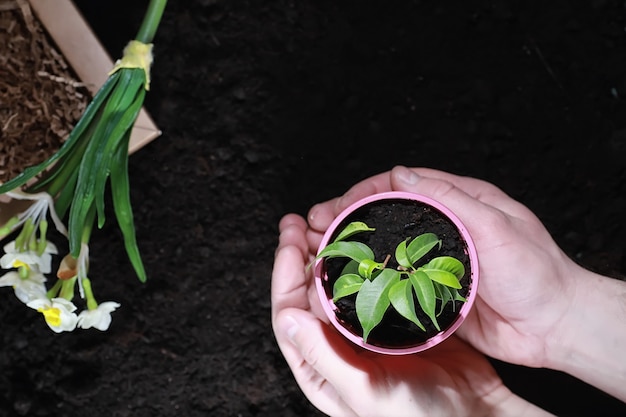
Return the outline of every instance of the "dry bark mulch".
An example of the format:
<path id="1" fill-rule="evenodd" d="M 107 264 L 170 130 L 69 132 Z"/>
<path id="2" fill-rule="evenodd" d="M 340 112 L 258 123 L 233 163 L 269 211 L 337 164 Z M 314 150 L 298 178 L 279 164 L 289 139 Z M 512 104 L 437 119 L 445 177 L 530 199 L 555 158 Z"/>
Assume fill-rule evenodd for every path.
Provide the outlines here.
<path id="1" fill-rule="evenodd" d="M 0 182 L 4 182 L 13 177 L 26 167 L 43 161 L 60 147 L 81 115 L 89 101 L 89 94 L 83 85 L 79 82 L 69 66 L 31 10 L 27 0 L 0 0 Z"/>

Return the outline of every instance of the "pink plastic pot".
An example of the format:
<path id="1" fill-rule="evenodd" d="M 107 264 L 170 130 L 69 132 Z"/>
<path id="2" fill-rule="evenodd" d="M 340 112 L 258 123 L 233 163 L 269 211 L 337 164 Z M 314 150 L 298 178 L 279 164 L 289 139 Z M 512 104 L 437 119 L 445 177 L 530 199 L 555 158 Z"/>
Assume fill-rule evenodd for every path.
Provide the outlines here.
<path id="1" fill-rule="evenodd" d="M 332 299 L 332 291 L 325 270 L 324 259 L 319 259 L 315 265 L 315 279 L 318 294 L 325 312 L 330 322 L 342 335 L 355 344 L 365 349 L 378 353 L 396 355 L 410 354 L 426 350 L 442 342 L 455 332 L 466 318 L 474 303 L 477 293 L 479 278 L 479 270 L 477 254 L 473 241 L 465 227 L 456 215 L 440 203 L 422 195 L 405 192 L 387 192 L 370 196 L 358 201 L 343 211 L 332 223 L 323 237 L 318 252 L 328 245 L 336 230 L 347 217 L 357 210 L 367 205 L 385 200 L 409 200 L 430 207 L 448 219 L 456 228 L 459 234 L 465 243 L 465 252 L 469 260 L 470 269 L 465 272 L 469 275 L 469 285 L 468 292 L 465 297 L 467 301 L 462 305 L 453 321 L 440 332 L 425 341 L 418 342 L 414 345 L 397 348 L 384 347 L 364 342 L 361 335 L 353 332 L 338 320 L 336 312 L 337 308 Z"/>

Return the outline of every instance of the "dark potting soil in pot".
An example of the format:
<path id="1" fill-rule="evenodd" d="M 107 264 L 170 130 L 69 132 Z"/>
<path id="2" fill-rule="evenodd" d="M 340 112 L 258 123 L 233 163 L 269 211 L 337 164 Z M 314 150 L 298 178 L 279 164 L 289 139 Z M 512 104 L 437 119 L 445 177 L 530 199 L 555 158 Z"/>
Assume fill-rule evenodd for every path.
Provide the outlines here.
<path id="1" fill-rule="evenodd" d="M 375 232 L 360 233 L 350 238 L 364 243 L 372 249 L 375 255 L 375 260 L 381 262 L 389 255 L 392 255 L 387 266 L 393 268 L 398 266 L 393 255 L 398 242 L 427 233 L 435 233 L 442 241 L 441 249 L 433 248 L 418 264 L 423 264 L 438 256 L 451 256 L 460 260 L 465 266 L 465 275 L 460 281 L 463 288 L 458 291 L 463 297 L 467 297 L 471 274 L 470 265 L 465 242 L 455 225 L 439 211 L 422 203 L 403 200 L 386 200 L 371 203 L 357 210 L 349 216 L 337 227 L 337 232 L 353 221 L 363 221 L 369 226 L 375 228 Z M 381 323 L 373 329 L 368 338 L 368 343 L 387 348 L 399 348 L 413 346 L 427 340 L 439 332 L 428 317 L 418 308 L 417 315 L 420 321 L 426 327 L 426 332 L 400 315 L 391 307 L 386 313 Z M 355 334 L 362 335 L 362 328 L 358 320 L 355 307 L 356 294 L 336 301 L 338 320 Z M 346 258 L 331 258 L 325 262 L 329 279 L 327 293 L 331 296 L 332 288 L 342 269 L 347 262 Z M 447 304 L 437 319 L 442 331 L 453 323 L 463 303 L 459 301 Z M 437 312 L 441 308 L 438 301 Z"/>

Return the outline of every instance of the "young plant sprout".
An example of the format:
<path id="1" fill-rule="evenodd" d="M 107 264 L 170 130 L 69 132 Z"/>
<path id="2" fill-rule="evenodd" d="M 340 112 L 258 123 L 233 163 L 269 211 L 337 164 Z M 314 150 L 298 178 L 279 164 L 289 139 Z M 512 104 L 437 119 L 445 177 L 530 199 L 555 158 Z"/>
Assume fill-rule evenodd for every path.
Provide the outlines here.
<path id="1" fill-rule="evenodd" d="M 451 301 L 454 309 L 454 301 L 467 301 L 458 291 L 462 288 L 460 281 L 466 272 L 463 263 L 454 257 L 446 256 L 435 257 L 421 266 L 419 261 L 432 251 L 441 249 L 442 241 L 433 233 L 426 233 L 399 243 L 395 250 L 395 259 L 398 265 L 395 269 L 387 266 L 391 257 L 391 253 L 381 262 L 376 261 L 373 250 L 362 242 L 345 240 L 356 234 L 375 231 L 362 222 L 352 222 L 345 227 L 332 242 L 319 253 L 316 259 L 345 258 L 349 259 L 333 286 L 333 302 L 356 293 L 356 313 L 363 330 L 363 340 L 367 342 L 368 337 L 373 329 L 380 324 L 386 312 L 392 307 L 402 316 L 426 332 L 426 329 L 418 317 L 418 308 L 430 319 L 437 330 L 441 330 L 437 318 L 443 311 L 445 306 Z"/>

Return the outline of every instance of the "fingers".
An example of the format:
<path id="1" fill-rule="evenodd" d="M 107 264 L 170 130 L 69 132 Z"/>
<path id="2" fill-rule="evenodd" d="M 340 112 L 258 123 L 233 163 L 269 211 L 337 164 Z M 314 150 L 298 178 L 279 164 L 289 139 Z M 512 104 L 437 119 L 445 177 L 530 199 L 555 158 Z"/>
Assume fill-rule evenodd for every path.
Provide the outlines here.
<path id="1" fill-rule="evenodd" d="M 502 211 L 512 216 L 527 220 L 534 220 L 535 216 L 529 209 L 509 196 L 496 186 L 485 181 L 469 177 L 460 176 L 433 169 L 425 168 L 409 168 L 398 166 L 391 171 L 391 177 L 390 181 L 393 189 L 397 190 L 418 192 L 440 201 L 445 205 L 449 207 L 445 202 L 441 201 L 439 197 L 428 193 L 433 193 L 432 182 L 430 190 L 424 183 L 419 189 L 422 191 L 409 190 L 405 189 L 406 185 L 406 180 L 411 181 L 410 176 L 411 172 L 421 177 L 448 183 L 459 189 L 471 197 L 487 205 Z M 446 186 L 440 183 L 439 187 L 445 188 Z M 444 191 L 440 189 L 439 192 Z"/>
<path id="2" fill-rule="evenodd" d="M 455 212 L 474 209 L 482 209 L 483 205 L 473 196 L 459 188 L 451 181 L 452 177 L 448 179 L 440 179 L 420 175 L 415 171 L 402 166 L 396 166 L 391 172 L 391 184 L 395 190 L 417 193 L 424 195 L 440 202 L 451 209 Z"/>
<path id="3" fill-rule="evenodd" d="M 272 274 L 271 291 L 272 313 L 274 317 L 283 308 L 292 307 L 306 309 L 310 308 L 308 282 L 305 267 L 308 257 L 308 251 L 306 247 L 305 232 L 303 227 L 304 219 L 298 220 L 297 216 L 286 216 L 280 223 L 281 232 L 279 240 L 279 246 L 276 251 Z"/>
<path id="4" fill-rule="evenodd" d="M 307 229 L 306 236 L 309 248 L 312 254 L 316 254 L 319 247 L 322 239 L 323 237 L 323 233 L 311 229 Z"/>
<path id="5" fill-rule="evenodd" d="M 370 195 L 391 190 L 390 178 L 387 172 L 379 174 L 361 181 L 353 186 L 341 197 L 335 202 L 334 212 L 335 216 L 355 202 Z"/>
<path id="6" fill-rule="evenodd" d="M 287 214 L 279 221 L 279 232 L 280 230 L 279 241 L 277 251 L 284 247 L 292 245 L 297 247 L 302 252 L 303 259 L 307 259 L 309 252 L 309 247 L 308 247 L 305 234 L 307 229 L 307 225 L 305 220 L 302 217 L 295 214 Z"/>
<path id="7" fill-rule="evenodd" d="M 525 211 L 523 206 L 508 197 L 503 193 L 499 194 L 496 187 L 475 179 L 450 176 L 449 179 L 466 187 L 473 195 L 458 187 L 454 183 L 447 180 L 421 176 L 414 171 L 403 167 L 395 167 L 391 173 L 391 183 L 395 190 L 417 193 L 431 198 L 441 203 L 458 216 L 477 241 L 511 229 L 511 223 L 510 210 L 520 213 Z M 482 201 L 486 190 L 490 199 L 496 206 Z"/>
<path id="8" fill-rule="evenodd" d="M 356 184 L 341 197 L 332 199 L 314 206 L 310 210 L 307 217 L 310 227 L 315 231 L 323 233 L 339 213 L 357 200 L 372 194 L 393 190 L 417 192 L 438 200 L 442 198 L 448 200 L 440 202 L 454 210 L 450 205 L 454 197 L 459 194 L 454 193 L 450 196 L 446 197 L 450 184 L 470 197 L 484 204 L 495 208 L 509 215 L 529 221 L 536 221 L 534 214 L 526 207 L 513 199 L 493 184 L 473 178 L 460 176 L 429 168 L 416 168 L 396 167 L 390 172 L 382 173 L 364 180 Z M 421 178 L 426 178 L 437 181 L 423 182 L 418 186 L 408 181 L 412 181 L 409 177 L 410 172 L 416 174 Z"/>
<path id="9" fill-rule="evenodd" d="M 309 211 L 307 218 L 308 222 L 312 229 L 323 233 L 333 221 L 335 217 L 335 207 L 340 198 L 336 198 L 314 205 Z"/>
<path id="10" fill-rule="evenodd" d="M 279 231 L 282 232 L 286 228 L 290 226 L 296 226 L 304 230 L 307 227 L 306 222 L 302 217 L 296 214 L 287 214 L 280 220 L 279 225 Z"/>
<path id="11" fill-rule="evenodd" d="M 355 417 L 356 414 L 343 398 L 350 398 L 360 391 L 358 381 L 367 380 L 367 375 L 353 367 L 330 345 L 329 338 L 335 339 L 341 336 L 325 330 L 325 325 L 308 312 L 295 309 L 288 309 L 281 312 L 276 319 L 275 330 L 279 345 L 300 387 L 309 400 L 323 412 L 331 416 L 344 417 Z M 334 340 L 338 346 L 345 345 L 342 340 Z"/>
<path id="12" fill-rule="evenodd" d="M 272 323 L 278 344 L 298 383 L 309 400 L 321 410 L 331 416 L 352 417 L 356 416 L 340 397 L 334 388 L 305 358 L 293 340 L 300 340 L 312 330 L 312 334 L 320 335 L 322 323 L 314 317 L 315 310 L 321 310 L 315 289 L 307 275 L 306 263 L 310 258 L 306 236 L 307 224 L 300 216 L 290 214 L 282 218 L 279 224 L 280 235 L 272 273 L 271 297 L 272 313 Z M 305 316 L 306 330 L 298 331 L 299 325 L 292 317 Z M 304 343 L 311 343 L 306 339 Z"/>
<path id="13" fill-rule="evenodd" d="M 342 197 L 333 199 L 316 205 L 311 208 L 307 217 L 310 227 L 318 232 L 324 232 L 339 213 L 352 204 L 362 198 L 378 193 L 391 190 L 389 173 L 385 172 L 366 179 L 356 184 L 347 191 Z"/>

